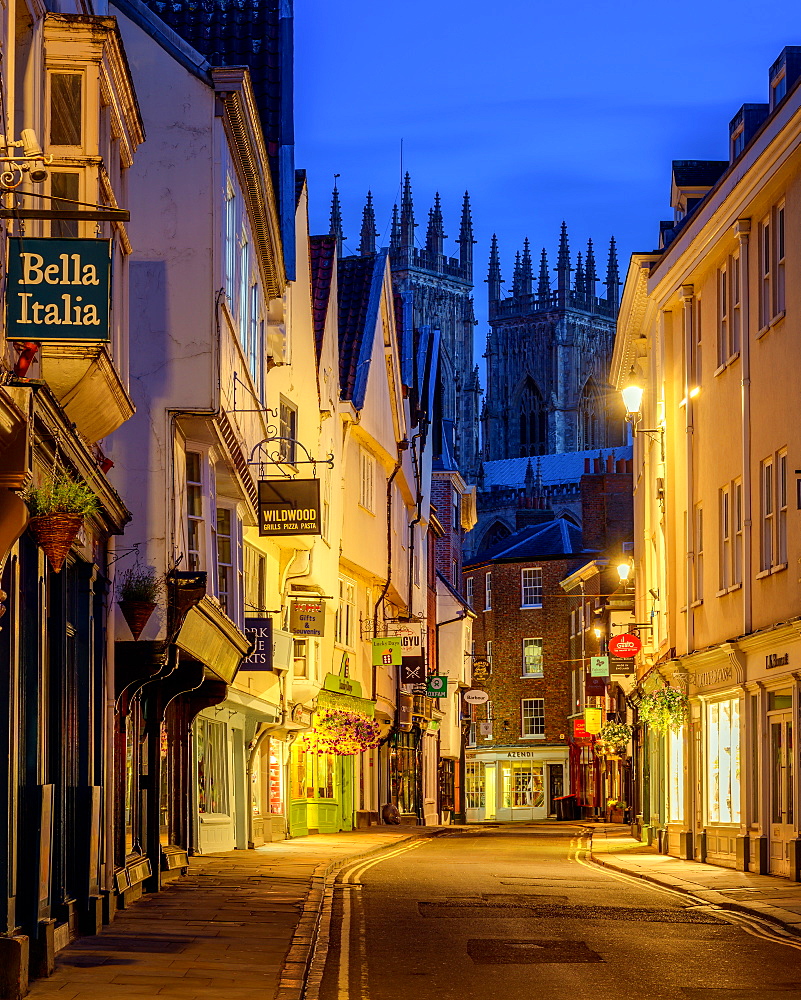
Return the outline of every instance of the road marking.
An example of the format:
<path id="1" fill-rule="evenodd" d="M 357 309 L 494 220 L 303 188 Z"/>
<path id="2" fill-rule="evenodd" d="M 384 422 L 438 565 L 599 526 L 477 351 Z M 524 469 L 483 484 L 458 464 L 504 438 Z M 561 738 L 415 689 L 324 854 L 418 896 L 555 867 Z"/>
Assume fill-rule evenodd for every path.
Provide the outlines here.
<path id="1" fill-rule="evenodd" d="M 610 870 L 600 862 L 594 861 L 588 862 L 584 859 L 590 856 L 590 838 L 585 836 L 571 839 L 567 860 L 573 860 L 583 867 L 595 870 L 599 869 L 610 877 L 680 899 L 685 902 L 690 899 L 697 905 L 693 908 L 705 911 L 727 922 L 739 927 L 749 934 L 759 939 L 786 946 L 801 951 L 801 940 L 791 933 L 767 921 L 752 915 L 726 909 L 717 904 L 710 904 L 701 898 L 690 893 L 685 893 L 653 883 L 645 879 Z"/>

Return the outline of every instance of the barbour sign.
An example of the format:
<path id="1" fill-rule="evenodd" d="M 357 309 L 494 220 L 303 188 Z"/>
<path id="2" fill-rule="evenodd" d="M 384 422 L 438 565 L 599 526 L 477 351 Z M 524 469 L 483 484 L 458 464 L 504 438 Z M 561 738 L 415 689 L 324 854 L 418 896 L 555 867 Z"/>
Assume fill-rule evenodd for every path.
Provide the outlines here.
<path id="1" fill-rule="evenodd" d="M 25 341 L 51 341 L 74 340 L 104 342 L 109 341 L 109 308 L 111 241 L 96 239 L 60 239 L 13 237 L 9 239 L 8 271 L 6 297 L 7 339 Z"/>

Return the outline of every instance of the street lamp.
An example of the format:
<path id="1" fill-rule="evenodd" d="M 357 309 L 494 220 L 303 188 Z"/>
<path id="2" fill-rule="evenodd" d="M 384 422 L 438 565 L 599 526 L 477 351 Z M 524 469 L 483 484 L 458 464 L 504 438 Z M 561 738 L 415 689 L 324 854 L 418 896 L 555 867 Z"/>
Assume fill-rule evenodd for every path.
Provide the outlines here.
<path id="1" fill-rule="evenodd" d="M 664 449 L 664 428 L 643 428 L 638 426 L 641 419 L 641 410 L 644 388 L 639 381 L 633 368 L 625 386 L 621 389 L 621 393 L 626 411 L 625 418 L 632 428 L 632 436 L 636 437 L 638 433 L 654 438 L 658 435 L 663 451 Z"/>
<path id="2" fill-rule="evenodd" d="M 22 148 L 22 155 L 0 156 L 0 190 L 11 191 L 18 187 L 27 173 L 33 183 L 43 183 L 49 175 L 46 167 L 52 163 L 53 155 L 45 156 L 33 129 L 23 129 L 20 134 L 21 138 L 15 142 L 5 135 L 0 135 L 0 149 L 5 149 L 7 153 L 14 148 Z"/>
<path id="3" fill-rule="evenodd" d="M 629 562 L 624 562 L 617 565 L 617 570 L 620 582 L 624 587 L 629 578 L 631 570 L 631 566 Z"/>

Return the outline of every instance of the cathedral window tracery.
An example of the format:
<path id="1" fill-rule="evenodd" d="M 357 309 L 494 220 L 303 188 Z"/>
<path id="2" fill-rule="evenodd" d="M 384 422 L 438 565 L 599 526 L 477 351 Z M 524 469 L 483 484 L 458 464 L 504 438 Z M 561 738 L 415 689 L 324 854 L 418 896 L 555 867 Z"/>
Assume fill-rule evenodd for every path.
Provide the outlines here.
<path id="1" fill-rule="evenodd" d="M 519 455 L 523 457 L 543 454 L 547 454 L 547 412 L 543 398 L 532 379 L 528 378 L 519 398 Z"/>

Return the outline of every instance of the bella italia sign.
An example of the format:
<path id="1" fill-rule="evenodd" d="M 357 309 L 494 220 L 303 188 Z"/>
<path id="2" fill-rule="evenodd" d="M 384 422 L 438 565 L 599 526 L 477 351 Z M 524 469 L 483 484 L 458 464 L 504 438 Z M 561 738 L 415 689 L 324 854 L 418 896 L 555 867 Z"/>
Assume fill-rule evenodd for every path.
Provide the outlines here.
<path id="1" fill-rule="evenodd" d="M 111 241 L 96 239 L 59 239 L 14 237 L 9 239 L 9 249 L 6 298 L 7 306 L 7 339 L 24 341 L 75 340 L 105 342 L 109 340 L 109 310 Z"/>

